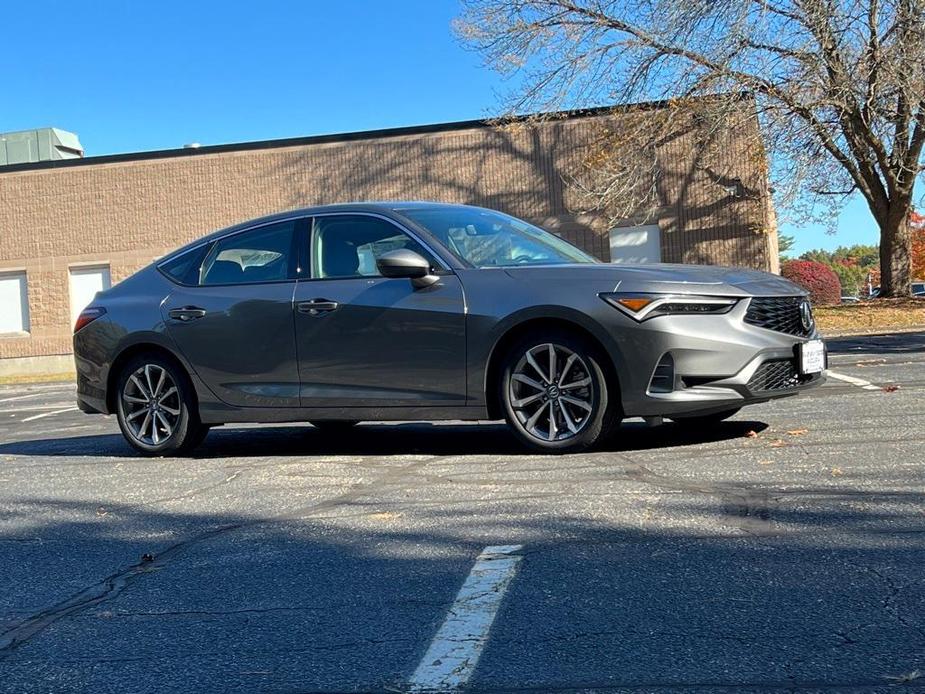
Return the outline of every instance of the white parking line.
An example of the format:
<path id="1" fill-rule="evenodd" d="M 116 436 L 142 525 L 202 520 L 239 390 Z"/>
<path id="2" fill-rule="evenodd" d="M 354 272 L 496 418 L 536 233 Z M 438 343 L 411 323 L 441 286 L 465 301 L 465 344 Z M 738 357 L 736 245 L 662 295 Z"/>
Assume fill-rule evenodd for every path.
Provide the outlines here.
<path id="1" fill-rule="evenodd" d="M 448 615 L 409 682 L 410 692 L 436 691 L 443 692 L 457 690 L 466 683 L 474 670 L 487 640 L 488 634 L 507 588 L 522 557 L 511 554 L 521 549 L 521 545 L 487 546 L 479 556 L 450 609 Z"/>
<path id="2" fill-rule="evenodd" d="M 49 412 L 45 412 L 41 414 L 36 415 L 20 420 L 20 421 L 24 423 L 59 414 L 73 411 L 77 411 L 78 407 L 72 406 L 67 408 Z"/>
<path id="3" fill-rule="evenodd" d="M 858 378 L 838 373 L 828 370 L 827 375 L 832 378 L 854 385 L 867 390 L 882 390 L 879 386 L 874 385 L 868 381 Z"/>
<path id="4" fill-rule="evenodd" d="M 21 395 L 13 397 L 4 398 L 0 398 L 0 403 L 4 403 L 9 402 L 32 398 L 44 395 L 44 393 L 36 392 L 25 395 Z"/>
<path id="5" fill-rule="evenodd" d="M 22 403 L 21 406 L 2 409 L 0 409 L 0 414 L 15 414 L 29 412 L 60 409 L 74 403 L 71 401 L 59 401 L 59 402 L 43 404 L 36 404 Z"/>

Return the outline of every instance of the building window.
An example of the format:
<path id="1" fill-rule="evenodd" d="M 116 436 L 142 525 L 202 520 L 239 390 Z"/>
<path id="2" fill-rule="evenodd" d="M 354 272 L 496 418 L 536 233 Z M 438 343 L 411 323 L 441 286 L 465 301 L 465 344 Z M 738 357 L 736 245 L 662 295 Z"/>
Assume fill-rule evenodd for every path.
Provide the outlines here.
<path id="1" fill-rule="evenodd" d="M 29 333 L 29 314 L 27 280 L 26 273 L 19 270 L 19 272 L 0 272 L 0 334 L 16 334 Z"/>
<path id="2" fill-rule="evenodd" d="M 97 266 L 70 267 L 69 274 L 71 325 L 75 324 L 78 316 L 93 300 L 97 292 L 109 289 L 111 285 L 110 270 L 109 265 L 101 265 Z"/>
<path id="3" fill-rule="evenodd" d="M 618 263 L 661 263 L 660 230 L 658 224 L 614 228 L 610 232 L 610 246 L 611 262 Z"/>

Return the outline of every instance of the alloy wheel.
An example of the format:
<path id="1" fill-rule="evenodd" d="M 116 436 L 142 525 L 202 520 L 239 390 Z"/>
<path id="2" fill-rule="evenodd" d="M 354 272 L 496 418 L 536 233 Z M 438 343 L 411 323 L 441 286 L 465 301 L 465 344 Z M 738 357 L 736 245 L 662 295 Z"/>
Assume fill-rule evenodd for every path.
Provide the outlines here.
<path id="1" fill-rule="evenodd" d="M 594 410 L 594 401 L 591 371 L 583 357 L 560 344 L 544 343 L 528 349 L 517 363 L 512 372 L 509 384 L 510 404 L 516 417 L 525 431 L 536 438 L 546 442 L 567 440 L 579 434 L 588 423 Z"/>
<path id="2" fill-rule="evenodd" d="M 146 364 L 132 373 L 126 381 L 121 395 L 124 420 L 132 436 L 141 443 L 154 446 L 159 445 L 171 437 L 178 426 L 181 414 L 181 401 L 179 389 L 168 371 L 158 364 Z"/>

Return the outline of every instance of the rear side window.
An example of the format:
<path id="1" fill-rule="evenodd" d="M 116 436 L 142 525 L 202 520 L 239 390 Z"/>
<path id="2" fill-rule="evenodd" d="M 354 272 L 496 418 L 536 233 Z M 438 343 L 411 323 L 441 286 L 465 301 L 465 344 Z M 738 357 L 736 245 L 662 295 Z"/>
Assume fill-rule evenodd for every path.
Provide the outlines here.
<path id="1" fill-rule="evenodd" d="M 293 245 L 297 221 L 292 220 L 264 226 L 219 240 L 212 247 L 201 264 L 198 275 L 198 285 L 210 285 L 265 283 L 293 279 L 297 273 Z"/>

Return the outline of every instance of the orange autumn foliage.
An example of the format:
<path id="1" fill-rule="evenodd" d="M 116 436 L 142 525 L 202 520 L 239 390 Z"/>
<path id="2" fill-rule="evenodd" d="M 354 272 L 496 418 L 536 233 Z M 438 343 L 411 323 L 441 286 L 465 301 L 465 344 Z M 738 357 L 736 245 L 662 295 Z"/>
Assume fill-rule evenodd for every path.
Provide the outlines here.
<path id="1" fill-rule="evenodd" d="M 910 213 L 910 223 L 912 276 L 914 280 L 921 279 L 925 279 L 925 215 L 915 212 Z"/>

